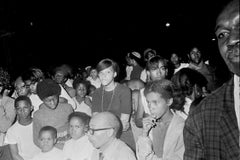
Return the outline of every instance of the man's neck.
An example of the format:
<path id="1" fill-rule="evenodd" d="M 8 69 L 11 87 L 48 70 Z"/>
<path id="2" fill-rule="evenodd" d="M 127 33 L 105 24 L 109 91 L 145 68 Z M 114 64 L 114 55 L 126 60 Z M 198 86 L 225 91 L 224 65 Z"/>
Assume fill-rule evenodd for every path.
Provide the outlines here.
<path id="1" fill-rule="evenodd" d="M 32 123 L 32 118 L 30 116 L 29 118 L 23 119 L 18 119 L 19 124 L 24 125 L 22 126 L 26 126 Z"/>

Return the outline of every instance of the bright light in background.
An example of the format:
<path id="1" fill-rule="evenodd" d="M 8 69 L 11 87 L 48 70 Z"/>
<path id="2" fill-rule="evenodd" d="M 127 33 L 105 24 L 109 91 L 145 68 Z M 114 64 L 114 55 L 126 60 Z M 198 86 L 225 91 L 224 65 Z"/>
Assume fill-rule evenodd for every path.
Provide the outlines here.
<path id="1" fill-rule="evenodd" d="M 30 26 L 33 26 L 33 22 L 30 22 Z"/>
<path id="2" fill-rule="evenodd" d="M 170 23 L 166 23 L 165 26 L 168 27 L 170 26 Z"/>
<path id="3" fill-rule="evenodd" d="M 212 37 L 212 41 L 215 41 L 217 39 L 213 38 Z"/>

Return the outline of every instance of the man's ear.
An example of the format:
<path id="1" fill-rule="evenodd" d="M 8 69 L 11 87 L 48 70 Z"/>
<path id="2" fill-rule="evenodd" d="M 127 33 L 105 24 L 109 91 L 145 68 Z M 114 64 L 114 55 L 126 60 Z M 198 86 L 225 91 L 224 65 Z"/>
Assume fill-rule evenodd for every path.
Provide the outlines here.
<path id="1" fill-rule="evenodd" d="M 107 132 L 108 137 L 112 137 L 114 133 L 114 129 L 112 128 L 113 129 L 109 129 Z"/>
<path id="2" fill-rule="evenodd" d="M 117 75 L 117 72 L 114 72 L 114 79 Z"/>
<path id="3" fill-rule="evenodd" d="M 169 106 L 171 106 L 173 102 L 173 98 L 169 98 L 171 99 L 168 99 L 167 104 Z"/>

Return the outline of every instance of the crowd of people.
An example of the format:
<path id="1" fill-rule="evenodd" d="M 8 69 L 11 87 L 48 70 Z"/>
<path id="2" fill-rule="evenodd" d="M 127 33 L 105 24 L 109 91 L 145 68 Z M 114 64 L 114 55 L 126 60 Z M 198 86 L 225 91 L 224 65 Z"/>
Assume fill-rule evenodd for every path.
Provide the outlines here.
<path id="1" fill-rule="evenodd" d="M 219 50 L 222 57 L 232 74 L 230 80 L 222 84 L 215 72 L 216 68 L 203 58 L 201 50 L 197 44 L 191 48 L 186 56 L 189 61 L 183 61 L 181 55 L 175 52 L 167 57 L 162 56 L 154 49 L 148 48 L 142 53 L 133 50 L 125 55 L 126 65 L 124 69 L 124 75 L 120 75 L 120 70 L 118 62 L 108 58 L 103 59 L 94 66 L 88 66 L 78 72 L 73 72 L 74 68 L 68 64 L 62 64 L 47 72 L 40 68 L 32 66 L 25 70 L 12 81 L 11 76 L 5 68 L 0 68 L 0 160 L 183 160 L 212 159 L 240 160 L 240 64 L 239 41 L 239 0 L 232 0 L 222 11 L 216 21 L 216 34 Z"/>

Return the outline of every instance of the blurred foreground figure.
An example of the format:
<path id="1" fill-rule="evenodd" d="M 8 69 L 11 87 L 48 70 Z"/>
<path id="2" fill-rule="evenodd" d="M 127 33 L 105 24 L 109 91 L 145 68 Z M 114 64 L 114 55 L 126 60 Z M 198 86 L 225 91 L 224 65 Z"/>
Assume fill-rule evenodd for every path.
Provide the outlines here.
<path id="1" fill-rule="evenodd" d="M 240 97 L 239 79 L 240 73 L 239 36 L 239 0 L 234 0 L 226 6 L 217 19 L 216 30 L 216 34 L 218 41 L 219 52 L 233 75 L 232 79 L 226 83 L 221 87 L 204 99 L 189 116 L 185 123 L 184 136 L 185 150 L 184 159 L 187 160 L 207 159 L 216 160 L 222 159 L 231 160 L 240 160 L 240 140 L 239 142 L 240 134 Z"/>

